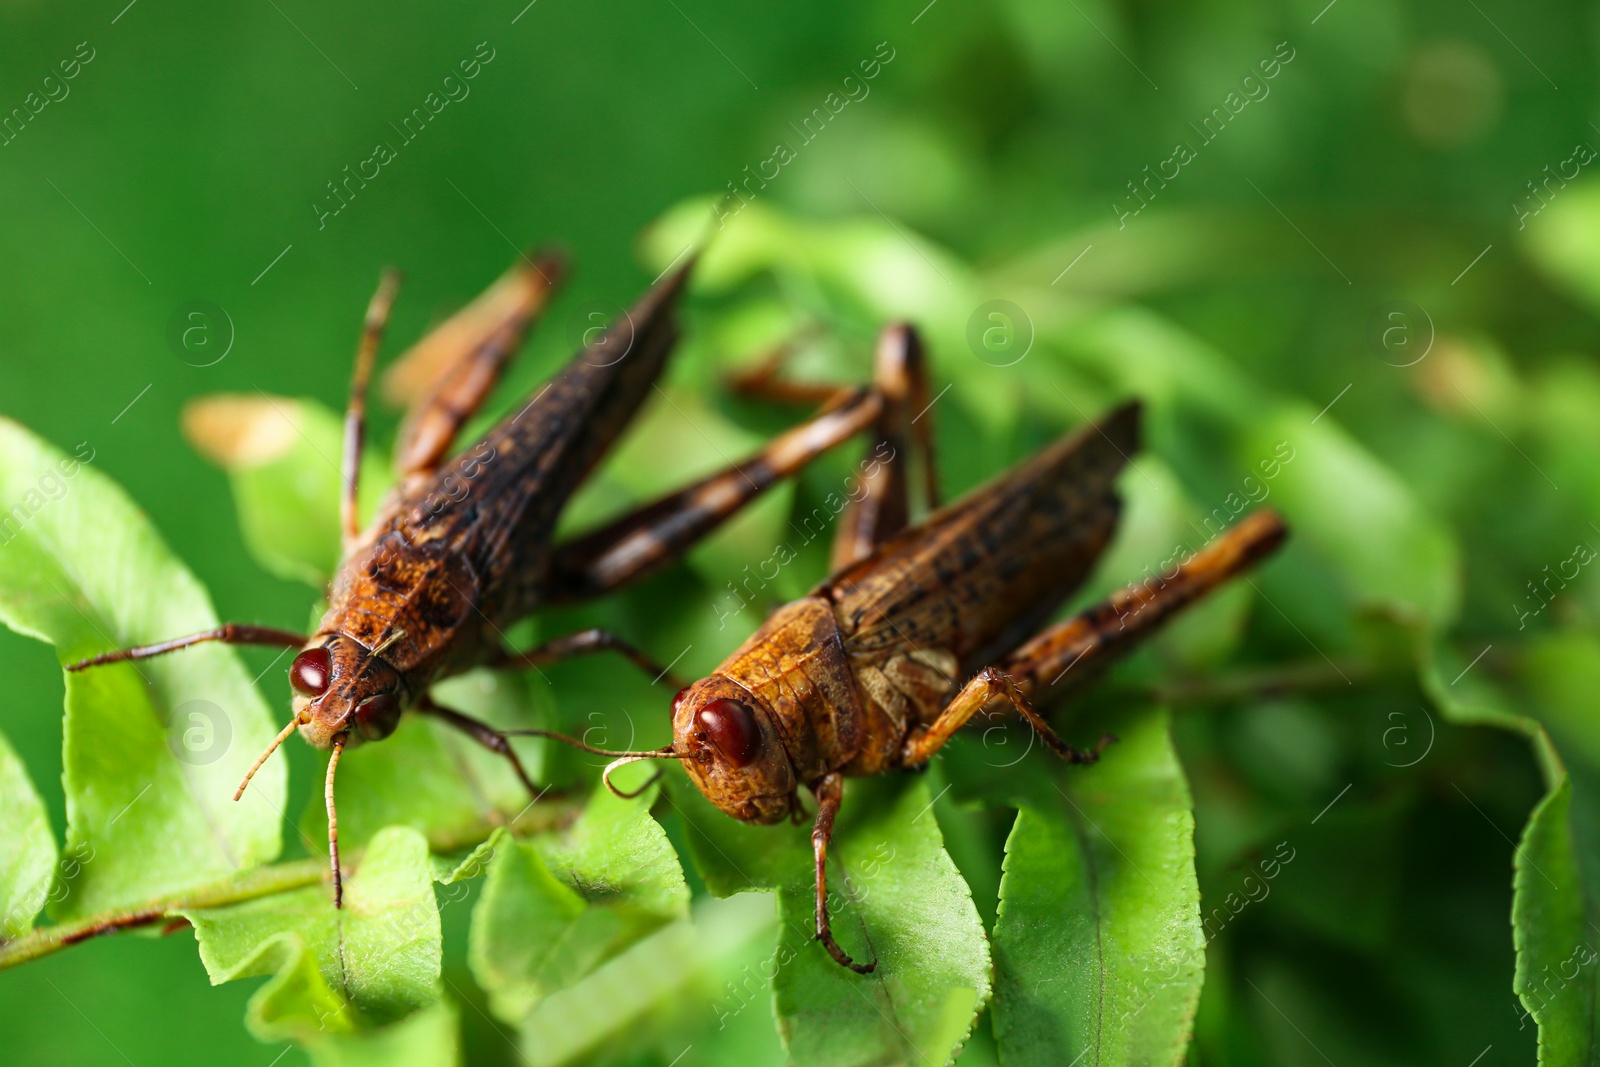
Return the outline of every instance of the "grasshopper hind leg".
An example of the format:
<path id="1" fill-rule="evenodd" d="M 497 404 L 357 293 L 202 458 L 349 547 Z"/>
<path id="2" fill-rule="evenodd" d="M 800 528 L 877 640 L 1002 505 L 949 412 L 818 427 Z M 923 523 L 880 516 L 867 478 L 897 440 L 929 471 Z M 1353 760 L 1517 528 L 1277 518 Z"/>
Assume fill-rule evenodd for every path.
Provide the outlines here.
<path id="1" fill-rule="evenodd" d="M 991 666 L 979 672 L 950 702 L 931 724 L 922 730 L 913 732 L 904 745 L 901 758 L 906 766 L 916 766 L 927 762 L 963 726 L 976 714 L 995 702 L 1009 703 L 1054 753 L 1070 764 L 1096 763 L 1105 748 L 1117 739 L 1111 734 L 1103 734 L 1094 750 L 1082 751 L 1068 746 L 1033 708 L 1016 682 L 999 668 Z"/>
<path id="2" fill-rule="evenodd" d="M 396 469 L 402 478 L 429 474 L 445 462 L 466 423 L 482 408 L 565 275 L 564 260 L 551 252 L 529 259 L 525 255 L 473 302 L 428 334 L 390 369 L 384 383 L 387 396 L 409 404 L 395 447 Z"/>
<path id="3" fill-rule="evenodd" d="M 1178 564 L 1171 575 L 1162 574 L 1115 592 L 1110 597 L 1027 641 L 1001 665 L 1033 699 L 1055 701 L 1082 689 L 1112 663 L 1137 649 L 1175 614 L 1267 557 L 1279 547 L 1288 533 L 1282 519 L 1270 509 L 1254 512 Z"/>
<path id="4" fill-rule="evenodd" d="M 723 376 L 724 387 L 735 395 L 786 405 L 808 405 L 825 403 L 835 397 L 841 387 L 833 383 L 801 381 L 786 377 L 784 373 L 793 357 L 817 331 L 803 327 L 789 338 L 770 349 L 758 363 L 731 371 Z"/>
<path id="5" fill-rule="evenodd" d="M 862 560 L 909 525 L 911 508 L 909 453 L 920 451 L 924 504 L 930 511 L 938 506 L 939 498 L 934 452 L 926 354 L 919 333 L 907 324 L 895 324 L 881 332 L 875 355 L 874 386 L 883 399 L 882 411 L 875 425 L 860 497 L 853 497 L 840 516 L 832 552 L 831 569 L 837 571 Z"/>
<path id="6" fill-rule="evenodd" d="M 777 396 L 785 401 L 825 400 L 822 409 L 808 421 L 781 435 L 759 453 L 556 548 L 550 569 L 552 577 L 547 597 L 553 604 L 591 599 L 637 581 L 666 565 L 781 479 L 795 474 L 815 459 L 858 433 L 869 431 L 874 443 L 868 454 L 860 495 L 854 494 L 841 515 L 834 551 L 834 567 L 860 559 L 906 526 L 910 509 L 905 453 L 914 445 L 924 453 L 925 499 L 930 508 L 937 505 L 925 360 L 920 339 L 911 326 L 899 325 L 886 328 L 879 341 L 872 389 L 774 382 L 775 374 L 762 370 L 760 388 L 742 388 L 747 395 Z"/>
<path id="7" fill-rule="evenodd" d="M 1056 701 L 1082 688 L 1106 667 L 1136 649 L 1176 613 L 1265 558 L 1281 545 L 1287 530 L 1278 514 L 1266 510 L 1254 513 L 1178 564 L 1171 575 L 1161 575 L 1115 592 L 1109 598 L 1038 634 L 997 665 L 984 669 L 966 685 L 927 728 L 909 737 L 902 755 L 907 766 L 926 761 L 975 715 L 1012 707 L 1032 726 L 1046 745 L 1070 763 L 1093 762 L 1111 739 L 1107 734 L 1093 752 L 1078 752 L 1065 745 L 1033 708 L 1029 700 Z"/>
<path id="8" fill-rule="evenodd" d="M 352 375 L 345 419 L 342 465 L 341 525 L 344 547 L 347 553 L 360 534 L 357 504 L 361 461 L 365 445 L 366 403 L 369 383 L 378 348 L 387 325 L 399 284 L 399 274 L 391 270 L 384 273 L 367 309 Z"/>
<path id="9" fill-rule="evenodd" d="M 554 604 L 593 599 L 634 582 L 666 566 L 780 480 L 798 472 L 817 457 L 873 425 L 883 405 L 880 396 L 869 390 L 846 390 L 812 419 L 782 434 L 755 455 L 620 517 L 600 528 L 557 546 L 550 566 L 551 578 L 546 598 Z"/>
<path id="10" fill-rule="evenodd" d="M 881 404 L 872 426 L 868 462 L 859 497 L 853 493 L 836 530 L 830 569 L 837 570 L 861 560 L 909 524 L 911 504 L 907 453 L 914 447 L 922 453 L 923 500 L 928 510 L 938 507 L 939 497 L 933 453 L 931 407 L 925 346 L 915 328 L 899 322 L 882 330 L 874 356 L 873 389 Z M 730 377 L 730 389 L 738 394 L 790 404 L 826 400 L 836 403 L 847 391 L 843 387 L 785 379 L 781 372 L 795 345 L 789 344 L 779 348 L 758 366 Z"/>

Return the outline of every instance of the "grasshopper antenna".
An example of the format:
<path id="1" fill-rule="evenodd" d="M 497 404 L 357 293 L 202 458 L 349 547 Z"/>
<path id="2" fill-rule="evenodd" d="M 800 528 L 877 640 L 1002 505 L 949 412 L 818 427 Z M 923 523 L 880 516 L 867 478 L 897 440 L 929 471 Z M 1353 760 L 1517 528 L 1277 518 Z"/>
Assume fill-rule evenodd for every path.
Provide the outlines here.
<path id="1" fill-rule="evenodd" d="M 239 801 L 255 774 L 288 737 L 293 731 L 304 723 L 299 715 L 292 717 L 290 721 L 268 746 L 257 758 L 248 770 L 237 788 L 233 800 Z"/>
<path id="2" fill-rule="evenodd" d="M 586 752 L 598 755 L 616 757 L 603 771 L 602 778 L 607 789 L 620 798 L 632 800 L 651 786 L 660 775 L 653 777 L 638 789 L 631 792 L 621 791 L 610 780 L 610 776 L 616 769 L 631 763 L 652 759 L 680 759 L 684 757 L 670 744 L 660 749 L 636 751 L 603 749 L 589 745 L 573 737 L 553 731 L 534 729 L 503 730 L 506 735 L 543 737 L 559 741 Z"/>
<path id="3" fill-rule="evenodd" d="M 334 786 L 336 770 L 346 742 L 346 734 L 339 734 L 334 737 L 332 750 L 327 769 L 325 783 L 325 800 L 328 822 L 330 856 L 336 908 L 342 908 L 342 878 L 338 840 L 338 830 Z"/>
<path id="4" fill-rule="evenodd" d="M 633 791 L 625 791 L 620 789 L 611 782 L 611 774 L 622 766 L 650 759 L 664 758 L 671 759 L 681 758 L 669 745 L 660 750 L 619 757 L 609 764 L 602 773 L 602 780 L 608 790 L 614 795 L 622 799 L 634 799 L 646 791 L 658 781 L 664 772 L 658 771 L 642 785 Z"/>

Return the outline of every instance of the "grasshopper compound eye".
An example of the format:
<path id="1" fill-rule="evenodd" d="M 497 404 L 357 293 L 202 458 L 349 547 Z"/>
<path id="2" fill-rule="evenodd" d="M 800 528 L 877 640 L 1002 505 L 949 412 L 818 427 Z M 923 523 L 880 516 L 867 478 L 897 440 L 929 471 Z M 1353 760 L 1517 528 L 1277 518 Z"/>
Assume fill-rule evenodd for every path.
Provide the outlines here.
<path id="1" fill-rule="evenodd" d="M 322 696 L 327 691 L 332 671 L 331 656 L 327 648 L 314 648 L 300 652 L 293 661 L 289 672 L 291 685 L 296 691 L 305 696 L 314 698 Z"/>
<path id="2" fill-rule="evenodd" d="M 356 723 L 357 729 L 364 739 L 374 741 L 381 740 L 393 733 L 399 722 L 401 711 L 398 699 L 392 694 L 385 693 L 374 697 L 360 704 L 356 709 Z"/>
<path id="3" fill-rule="evenodd" d="M 744 767 L 755 760 L 761 746 L 761 732 L 752 710 L 742 702 L 726 698 L 709 701 L 696 714 L 697 723 L 706 731 L 712 744 L 725 759 L 735 767 Z"/>

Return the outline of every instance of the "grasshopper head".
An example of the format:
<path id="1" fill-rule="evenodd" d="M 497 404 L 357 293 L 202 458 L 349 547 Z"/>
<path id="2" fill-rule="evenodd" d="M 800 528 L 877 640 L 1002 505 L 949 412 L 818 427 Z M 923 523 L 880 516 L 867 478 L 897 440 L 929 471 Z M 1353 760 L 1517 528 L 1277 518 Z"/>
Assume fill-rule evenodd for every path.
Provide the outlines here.
<path id="1" fill-rule="evenodd" d="M 796 802 L 796 775 L 770 710 L 750 692 L 727 676 L 713 675 L 682 690 L 673 703 L 674 750 L 692 781 L 724 813 L 748 823 L 774 823 L 789 815 Z"/>
<path id="2" fill-rule="evenodd" d="M 333 634 L 302 650 L 295 658 L 289 671 L 294 697 L 295 718 L 302 738 L 319 749 L 330 748 L 336 735 L 346 734 L 348 745 L 386 738 L 398 725 L 401 709 L 401 681 L 397 672 L 375 654 L 345 635 Z"/>

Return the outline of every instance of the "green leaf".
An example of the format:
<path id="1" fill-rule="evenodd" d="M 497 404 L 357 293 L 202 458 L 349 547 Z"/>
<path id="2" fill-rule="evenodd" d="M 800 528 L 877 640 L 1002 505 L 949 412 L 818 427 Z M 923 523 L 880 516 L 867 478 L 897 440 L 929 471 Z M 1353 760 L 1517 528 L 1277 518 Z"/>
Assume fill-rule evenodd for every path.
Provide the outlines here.
<path id="1" fill-rule="evenodd" d="M 450 1002 L 442 1000 L 395 1024 L 373 1031 L 356 1035 L 334 1034 L 308 1044 L 307 1049 L 314 1064 L 320 1067 L 453 1067 L 461 1062 L 458 1011 Z"/>
<path id="2" fill-rule="evenodd" d="M 830 896 L 844 905 L 832 909 L 832 924 L 842 945 L 858 960 L 877 959 L 876 972 L 858 976 L 835 963 L 813 936 L 815 903 L 809 862 L 802 878 L 787 880 L 780 892 L 780 968 L 774 984 L 780 1029 L 795 1064 L 854 1064 L 912 1062 L 933 1067 L 950 1061 L 971 1033 L 974 1020 L 992 993 L 989 945 L 971 893 L 945 849 L 925 784 L 880 779 L 861 782 L 842 807 Z"/>
<path id="3" fill-rule="evenodd" d="M 838 319 L 840 311 L 853 312 L 877 328 L 893 318 L 914 321 L 931 336 L 961 337 L 971 310 L 982 301 L 973 271 L 943 247 L 880 216 L 863 216 L 828 222 L 815 219 L 799 220 L 758 202 L 747 204 L 704 250 L 696 269 L 696 288 L 715 291 L 733 287 L 764 271 L 792 284 L 796 292 L 822 287 L 846 307 L 829 309 L 829 319 Z M 673 208 L 640 238 L 646 259 L 664 269 L 687 243 L 700 243 L 704 227 L 706 202 L 692 199 Z"/>
<path id="4" fill-rule="evenodd" d="M 1060 772 L 1054 792 L 1027 797 L 1008 838 L 994 943 L 998 977 L 994 1013 L 996 1035 L 1006 1064 L 1176 1064 L 1182 1062 L 1192 1029 L 1203 977 L 1205 953 L 1194 861 L 1192 804 L 1169 735 L 1165 713 L 1146 712 L 1118 718 L 1119 741 L 1097 765 Z"/>
<path id="5" fill-rule="evenodd" d="M 1538 1023 L 1540 1065 L 1591 1063 L 1600 1052 L 1595 1040 L 1594 1023 L 1600 1004 L 1596 945 L 1600 943 L 1590 920 L 1596 902 L 1593 883 L 1586 881 L 1574 824 L 1573 782 L 1564 778 L 1538 805 L 1524 829 L 1514 861 L 1513 934 L 1517 957 L 1513 987 L 1527 1013 Z"/>
<path id="6" fill-rule="evenodd" d="M 771 1026 L 764 977 L 772 964 L 771 933 L 774 919 L 771 901 L 747 896 L 728 900 L 704 898 L 696 902 L 692 918 L 672 922 L 596 969 L 579 982 L 540 1001 L 521 1024 L 522 1055 L 529 1067 L 622 1062 L 668 1064 L 692 1044 L 696 1062 L 754 1064 L 783 1062 Z"/>
<path id="7" fill-rule="evenodd" d="M 566 834 L 536 840 L 553 875 L 575 888 L 589 904 L 610 907 L 631 922 L 637 920 L 656 925 L 686 915 L 689 895 L 677 855 L 661 826 L 649 813 L 658 791 L 652 787 L 633 799 L 618 798 L 600 785 L 575 826 Z"/>
<path id="8" fill-rule="evenodd" d="M 25 767 L 5 736 L 0 733 L 0 810 L 6 813 L 0 825 L 0 941 L 8 940 L 28 931 L 45 902 L 57 856 L 56 844 L 43 803 L 32 785 Z"/>
<path id="9" fill-rule="evenodd" d="M 1513 934 L 1518 953 L 1514 987 L 1526 1011 L 1539 1023 L 1539 1064 L 1589 1063 L 1600 1057 L 1600 1038 L 1596 1038 L 1596 1021 L 1600 1016 L 1600 936 L 1595 925 L 1600 918 L 1600 719 L 1595 716 L 1595 694 L 1600 686 L 1600 638 L 1589 632 L 1560 631 L 1533 643 L 1521 670 L 1542 721 L 1565 766 L 1528 821 L 1514 860 Z"/>
<path id="10" fill-rule="evenodd" d="M 1458 654 L 1444 640 L 1430 638 L 1425 631 L 1413 628 L 1411 639 L 1415 642 L 1419 681 L 1424 691 L 1448 720 L 1460 725 L 1495 727 L 1524 735 L 1532 746 L 1548 789 L 1553 790 L 1566 774 L 1566 769 L 1545 728 L 1536 718 L 1515 709 L 1507 696 L 1495 685 L 1486 680 L 1484 671 L 1472 671 L 1469 657 Z"/>
<path id="11" fill-rule="evenodd" d="M 1560 631 L 1531 643 L 1521 667 L 1522 679 L 1534 698 L 1539 718 L 1516 711 L 1498 687 L 1443 645 L 1426 648 L 1421 667 L 1422 685 L 1449 719 L 1466 724 L 1497 726 L 1530 738 L 1548 789 L 1530 816 L 1514 854 L 1512 925 L 1517 958 L 1513 986 L 1528 1016 L 1538 1024 L 1539 1064 L 1591 1063 L 1600 1053 L 1594 1022 L 1600 1011 L 1600 937 L 1594 924 L 1600 917 L 1600 722 L 1594 715 L 1594 694 L 1600 686 L 1600 640 L 1588 632 Z"/>
<path id="12" fill-rule="evenodd" d="M 571 831 L 520 843 L 502 835 L 495 846 L 483 892 L 475 908 L 468 959 L 480 986 L 488 992 L 493 1010 L 507 1021 L 519 1022 L 546 996 L 573 985 L 605 961 L 667 923 L 687 915 L 689 895 L 674 849 L 648 810 L 656 792 L 651 788 L 636 800 L 621 800 L 601 788 Z"/>
<path id="13" fill-rule="evenodd" d="M 231 797 L 250 762 L 277 733 L 269 712 L 233 650 L 208 644 L 166 657 L 66 675 L 64 759 L 69 851 L 81 858 L 81 867 L 56 915 L 61 920 L 165 895 L 274 858 L 279 851 L 285 775 L 282 760 L 264 765 L 240 804 Z M 143 514 L 113 482 L 86 464 L 94 452 L 83 444 L 69 459 L 10 420 L 0 419 L 0 500 L 17 501 L 0 533 L 0 620 L 15 631 L 53 643 L 63 663 L 108 650 L 213 628 L 218 622 L 204 591 L 168 550 Z"/>
<path id="14" fill-rule="evenodd" d="M 342 422 L 338 415 L 314 401 L 254 394 L 210 396 L 190 403 L 183 413 L 185 435 L 206 457 L 229 474 L 240 524 L 248 550 L 265 569 L 281 577 L 304 581 L 321 591 L 340 562 L 340 533 Z M 382 458 L 369 444 L 362 465 L 360 488 L 361 515 L 370 515 L 392 480 Z"/>
<path id="15" fill-rule="evenodd" d="M 1548 790 L 1528 819 L 1514 854 L 1512 922 L 1516 959 L 1513 986 L 1526 1014 L 1538 1025 L 1538 1062 L 1542 1065 L 1588 1063 L 1600 1056 L 1594 1021 L 1600 1014 L 1600 937 L 1594 924 L 1600 917 L 1600 721 L 1595 718 L 1593 694 L 1600 688 L 1600 642 L 1593 634 L 1568 631 L 1533 642 L 1521 670 L 1536 698 L 1539 718 L 1518 711 L 1498 686 L 1443 643 L 1419 644 L 1419 676 L 1424 689 L 1446 717 L 1460 724 L 1491 726 L 1525 735 L 1532 746 Z"/>
<path id="16" fill-rule="evenodd" d="M 726 817 L 688 785 L 674 789 L 676 805 L 688 824 L 690 849 L 709 888 L 719 895 L 751 890 L 779 890 L 780 932 L 774 989 L 780 1033 L 794 1063 L 840 1065 L 904 1062 L 937 1065 L 947 1063 L 966 1040 L 992 989 L 988 942 L 969 889 L 946 851 L 926 785 L 918 778 L 855 779 L 849 782 L 830 855 L 831 924 L 841 945 L 857 960 L 877 959 L 877 970 L 863 977 L 837 965 L 814 938 L 814 889 L 812 855 L 805 826 L 749 826 Z"/>
<path id="17" fill-rule="evenodd" d="M 1112 307 L 1086 315 L 1075 313 L 1071 306 L 1046 296 L 1044 305 L 1034 307 L 1041 336 L 1054 339 L 1066 349 L 1071 363 L 1104 378 L 1116 394 L 1138 397 L 1152 409 L 1180 411 L 1215 423 L 1244 427 L 1271 398 L 1223 352 L 1158 315 L 1140 308 Z M 1048 375 L 1047 364 L 1029 369 L 1038 375 Z"/>
<path id="18" fill-rule="evenodd" d="M 1557 285 L 1589 307 L 1591 311 L 1600 310 L 1600 229 L 1600 182 L 1586 179 L 1561 190 L 1561 197 L 1541 208 L 1528 223 L 1524 235 L 1524 246 L 1530 257 Z"/>
<path id="19" fill-rule="evenodd" d="M 412 829 L 394 827 L 377 834 L 345 881 L 343 908 L 334 908 L 329 887 L 320 885 L 218 909 L 192 909 L 183 913 L 194 926 L 202 960 L 214 984 L 257 975 L 273 976 L 252 998 L 247 1020 L 253 1033 L 265 1042 L 287 1038 L 312 1045 L 326 1034 L 363 1032 L 393 1024 L 438 1001 L 442 952 L 441 931 L 426 841 Z"/>
<path id="20" fill-rule="evenodd" d="M 477 983 L 489 993 L 494 1013 L 511 1022 L 521 1018 L 546 994 L 569 985 L 597 963 L 607 941 L 618 931 L 616 919 L 602 909 L 591 910 L 579 894 L 552 874 L 535 846 L 508 840 L 498 849 L 490 865 L 483 893 L 474 909 L 469 958 Z"/>
<path id="21" fill-rule="evenodd" d="M 355 1025 L 344 999 L 334 990 L 320 968 L 315 953 L 298 934 L 276 934 L 263 943 L 247 939 L 260 931 L 249 929 L 244 947 L 256 946 L 245 966 L 231 971 L 212 971 L 213 985 L 236 978 L 270 973 L 273 977 L 256 992 L 247 1007 L 246 1024 L 254 1035 L 264 1041 L 291 1039 L 307 1045 L 326 1035 L 355 1032 Z M 202 960 L 208 960 L 207 940 L 214 935 L 213 928 L 196 925 L 197 935 L 201 940 Z M 324 893 L 323 906 L 332 906 Z M 224 936 L 231 931 L 223 924 Z"/>
<path id="22" fill-rule="evenodd" d="M 1246 468 L 1258 458 L 1273 458 L 1282 444 L 1292 458 L 1280 464 L 1280 476 L 1271 483 L 1272 503 L 1284 512 L 1295 540 L 1304 540 L 1328 563 L 1355 608 L 1382 608 L 1406 617 L 1419 617 L 1439 630 L 1453 622 L 1461 604 L 1461 552 L 1451 531 L 1426 511 L 1407 485 L 1331 419 L 1319 419 L 1307 405 L 1287 404 L 1256 416 L 1238 449 Z"/>
<path id="23" fill-rule="evenodd" d="M 431 857 L 434 881 L 442 885 L 451 886 L 484 876 L 490 863 L 510 837 L 509 831 L 502 825 L 494 829 L 486 839 L 454 862 L 437 855 Z"/>

